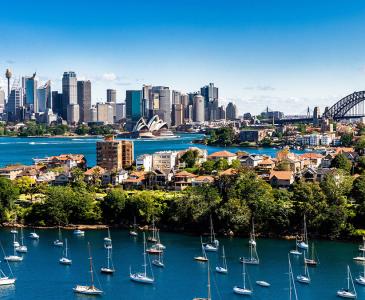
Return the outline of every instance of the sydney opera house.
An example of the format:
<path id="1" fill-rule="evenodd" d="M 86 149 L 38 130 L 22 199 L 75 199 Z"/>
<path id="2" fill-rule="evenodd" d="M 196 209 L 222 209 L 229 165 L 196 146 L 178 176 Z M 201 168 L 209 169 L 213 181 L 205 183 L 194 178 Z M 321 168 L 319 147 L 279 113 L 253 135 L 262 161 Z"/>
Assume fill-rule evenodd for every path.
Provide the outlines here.
<path id="1" fill-rule="evenodd" d="M 135 125 L 133 129 L 133 134 L 135 137 L 144 138 L 172 138 L 176 137 L 168 128 L 168 124 L 161 119 L 160 119 L 158 115 L 155 115 L 147 122 L 144 118 L 140 118 Z"/>

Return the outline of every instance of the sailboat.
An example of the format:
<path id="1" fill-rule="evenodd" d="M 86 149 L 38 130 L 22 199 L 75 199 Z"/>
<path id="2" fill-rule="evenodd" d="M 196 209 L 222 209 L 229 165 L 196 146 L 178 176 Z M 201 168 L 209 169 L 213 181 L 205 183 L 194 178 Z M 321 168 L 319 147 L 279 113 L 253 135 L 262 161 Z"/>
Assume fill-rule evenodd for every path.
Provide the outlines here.
<path id="1" fill-rule="evenodd" d="M 194 260 L 201 262 L 207 262 L 208 260 L 205 250 L 202 240 L 202 236 L 201 238 L 201 242 L 202 256 L 198 256 L 194 257 Z"/>
<path id="2" fill-rule="evenodd" d="M 250 234 L 249 245 L 255 245 L 256 247 L 255 231 L 254 222 L 254 218 L 252 218 L 252 230 Z"/>
<path id="3" fill-rule="evenodd" d="M 362 255 L 361 256 L 357 256 L 353 258 L 354 261 L 361 262 L 365 262 L 365 251 L 362 251 Z"/>
<path id="4" fill-rule="evenodd" d="M 0 271 L 0 286 L 11 285 L 13 285 L 15 283 L 16 279 L 13 274 L 10 266 L 9 263 L 7 263 L 11 274 L 11 277 L 7 276 L 1 268 Z"/>
<path id="5" fill-rule="evenodd" d="M 59 259 L 59 263 L 65 265 L 70 265 L 72 264 L 72 260 L 68 257 L 68 250 L 67 237 L 65 240 L 65 246 L 63 256 Z"/>
<path id="6" fill-rule="evenodd" d="M 216 268 L 216 272 L 223 274 L 227 274 L 228 272 L 227 264 L 225 254 L 224 245 L 222 248 L 222 264 L 221 266 L 217 266 Z"/>
<path id="7" fill-rule="evenodd" d="M 158 256 L 158 258 L 157 259 L 153 259 L 152 262 L 153 265 L 157 267 L 165 267 L 163 260 L 163 253 L 159 253 Z"/>
<path id="8" fill-rule="evenodd" d="M 110 230 L 108 226 L 108 236 L 104 238 L 104 248 L 107 249 L 112 248 L 112 238 L 111 240 Z"/>
<path id="9" fill-rule="evenodd" d="M 298 249 L 298 240 L 296 236 L 295 247 L 295 249 L 294 250 L 290 250 L 290 254 L 295 255 L 302 255 L 302 254 Z"/>
<path id="10" fill-rule="evenodd" d="M 156 234 L 157 230 L 156 228 L 154 218 L 152 221 L 152 236 L 149 236 L 147 239 L 148 242 L 156 243 L 157 242 L 157 238 Z"/>
<path id="11" fill-rule="evenodd" d="M 53 242 L 54 246 L 59 247 L 63 247 L 62 235 L 60 226 L 58 226 L 58 239 Z"/>
<path id="12" fill-rule="evenodd" d="M 108 274 L 113 274 L 115 271 L 112 260 L 112 246 L 111 244 L 106 248 L 107 252 L 107 267 L 102 267 L 101 269 L 101 273 Z"/>
<path id="13" fill-rule="evenodd" d="M 289 300 L 295 299 L 293 300 L 298 300 L 298 298 L 295 284 L 293 274 L 290 258 L 290 256 L 288 253 L 289 274 L 288 272 L 289 280 Z"/>
<path id="14" fill-rule="evenodd" d="M 207 283 L 207 298 L 193 298 L 193 300 L 209 300 L 213 299 L 211 297 L 211 292 L 210 275 L 210 266 L 208 262 L 207 274 L 208 278 Z"/>
<path id="15" fill-rule="evenodd" d="M 257 252 L 256 245 L 252 244 L 249 245 L 250 249 L 250 257 L 244 258 L 246 257 L 242 257 L 241 256 L 240 261 L 246 264 L 250 264 L 257 265 L 259 264 L 259 258 Z"/>
<path id="16" fill-rule="evenodd" d="M 77 236 L 83 237 L 85 235 L 85 231 L 84 231 L 80 229 L 75 229 L 73 232 L 74 235 Z"/>
<path id="17" fill-rule="evenodd" d="M 342 288 L 341 290 L 337 291 L 337 296 L 344 298 L 348 298 L 355 299 L 357 298 L 357 295 L 355 287 L 353 281 L 351 273 L 349 266 L 347 266 L 347 288 Z M 350 284 L 351 281 L 351 286 Z"/>
<path id="18" fill-rule="evenodd" d="M 315 256 L 316 256 L 315 253 L 314 243 L 312 243 L 311 251 L 311 255 L 310 258 L 304 258 L 306 265 L 311 266 L 317 266 L 318 263 Z"/>
<path id="19" fill-rule="evenodd" d="M 306 222 L 306 217 L 304 214 L 303 229 L 303 236 L 301 241 L 297 241 L 297 246 L 301 249 L 307 250 L 309 246 L 308 242 L 308 238 Z"/>
<path id="20" fill-rule="evenodd" d="M 19 247 L 20 245 L 21 244 L 17 241 L 17 237 L 18 231 L 14 230 L 16 231 L 11 231 L 11 232 L 13 235 L 13 246 L 15 247 Z"/>
<path id="21" fill-rule="evenodd" d="M 35 229 L 32 230 L 34 231 L 30 233 L 29 238 L 35 240 L 39 240 L 39 236 L 35 231 Z"/>
<path id="22" fill-rule="evenodd" d="M 90 264 L 90 284 L 89 286 L 77 285 L 73 289 L 74 292 L 76 293 L 90 295 L 100 295 L 104 292 L 103 291 L 95 287 L 94 282 L 94 275 L 92 259 L 90 247 L 90 243 L 88 243 L 89 258 Z"/>
<path id="23" fill-rule="evenodd" d="M 166 246 L 165 246 L 161 243 L 160 236 L 160 230 L 157 230 L 157 243 L 155 245 L 156 249 L 163 250 L 167 249 L 166 248 Z"/>
<path id="24" fill-rule="evenodd" d="M 242 295 L 251 295 L 253 294 L 253 290 L 246 287 L 246 274 L 245 265 L 246 265 L 243 261 L 242 268 L 242 273 L 243 285 L 242 287 L 238 286 L 234 286 L 233 291 L 234 293 Z"/>
<path id="25" fill-rule="evenodd" d="M 355 279 L 356 283 L 360 284 L 361 285 L 365 285 L 365 264 L 363 264 L 364 270 L 363 268 L 363 273 L 360 273 L 359 277 L 358 277 Z"/>
<path id="26" fill-rule="evenodd" d="M 359 245 L 359 251 L 365 252 L 365 237 L 363 237 L 363 244 L 361 245 Z"/>
<path id="27" fill-rule="evenodd" d="M 17 251 L 15 252 L 22 253 L 27 253 L 27 246 L 24 245 L 24 241 L 23 228 L 21 228 L 21 244 L 18 246 L 17 246 L 15 250 Z"/>
<path id="28" fill-rule="evenodd" d="M 136 221 L 136 217 L 134 215 L 134 218 L 133 229 L 129 231 L 129 234 L 132 236 L 138 236 L 137 227 Z"/>
<path id="29" fill-rule="evenodd" d="M 214 252 L 218 251 L 219 243 L 219 242 L 215 237 L 214 229 L 213 224 L 212 218 L 210 215 L 210 241 L 207 243 L 203 244 L 203 246 L 206 252 L 207 251 Z"/>
<path id="30" fill-rule="evenodd" d="M 301 283 L 308 284 L 311 282 L 311 281 L 308 268 L 307 265 L 305 254 L 304 255 L 304 274 L 300 275 L 297 276 L 297 281 Z"/>
<path id="31" fill-rule="evenodd" d="M 16 253 L 16 249 L 17 247 L 15 243 L 16 241 L 16 236 L 17 235 L 13 234 L 14 238 L 13 243 L 13 255 L 5 256 L 4 259 L 5 261 L 12 262 L 19 262 L 23 260 L 23 258 L 22 256 L 18 256 Z M 20 246 L 19 244 L 18 242 L 18 246 Z"/>
<path id="32" fill-rule="evenodd" d="M 153 284 L 154 282 L 154 280 L 153 273 L 151 278 L 147 274 L 147 260 L 146 255 L 147 257 L 146 248 L 146 242 L 145 233 L 143 234 L 143 238 L 144 252 L 143 250 L 144 264 L 143 263 L 144 272 L 142 273 L 132 273 L 130 267 L 130 278 L 131 280 L 136 282 L 148 284 Z M 152 268 L 151 267 L 151 272 L 152 272 Z"/>

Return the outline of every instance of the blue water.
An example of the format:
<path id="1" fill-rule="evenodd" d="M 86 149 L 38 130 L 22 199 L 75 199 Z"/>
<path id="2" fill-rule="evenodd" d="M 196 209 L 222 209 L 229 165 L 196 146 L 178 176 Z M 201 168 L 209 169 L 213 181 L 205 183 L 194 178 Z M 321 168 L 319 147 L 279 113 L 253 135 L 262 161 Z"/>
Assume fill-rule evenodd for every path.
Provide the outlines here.
<path id="1" fill-rule="evenodd" d="M 132 239 L 125 230 L 112 230 L 114 266 L 117 272 L 113 275 L 102 275 L 99 271 L 101 266 L 105 264 L 105 250 L 103 246 L 103 239 L 108 233 L 104 230 L 86 231 L 85 237 L 74 237 L 71 231 L 63 231 L 63 236 L 68 238 L 71 257 L 74 263 L 70 266 L 64 266 L 57 263 L 62 251 L 51 244 L 57 237 L 57 230 L 39 230 L 40 241 L 25 240 L 29 250 L 21 263 L 11 263 L 12 268 L 17 280 L 15 287 L 0 288 L 0 299 L 92 299 L 88 297 L 74 295 L 72 289 L 77 284 L 88 284 L 88 266 L 87 242 L 91 242 L 95 268 L 97 276 L 96 283 L 105 292 L 102 299 L 164 299 L 187 300 L 197 296 L 206 298 L 207 265 L 193 260 L 194 256 L 201 254 L 199 237 L 194 237 L 169 233 L 161 233 L 162 242 L 166 245 L 164 269 L 153 268 L 156 281 L 154 285 L 143 285 L 129 281 L 129 266 L 135 271 L 141 270 L 143 245 L 141 236 Z M 296 283 L 299 300 L 317 300 L 336 299 L 336 291 L 345 286 L 346 264 L 350 265 L 354 278 L 362 270 L 362 266 L 353 262 L 352 257 L 357 255 L 357 244 L 325 241 L 316 241 L 320 265 L 315 268 L 310 268 L 312 283 L 306 286 Z M 260 266 L 247 266 L 248 275 L 254 291 L 253 299 L 288 299 L 288 267 L 287 254 L 293 245 L 294 241 L 258 239 L 258 251 L 260 258 Z M 221 245 L 225 246 L 229 271 L 227 275 L 216 274 L 214 270 L 217 262 L 217 254 L 213 253 L 208 254 L 212 271 L 212 299 L 239 299 L 244 297 L 232 294 L 233 285 L 241 285 L 241 265 L 238 260 L 239 257 L 248 253 L 247 240 L 235 238 L 231 239 L 220 238 Z M 12 237 L 9 230 L 1 229 L 0 234 L 2 246 L 8 254 L 12 248 Z M 302 258 L 292 257 L 294 276 L 302 272 Z M 265 280 L 271 283 L 271 287 L 263 288 L 256 285 L 255 280 Z M 358 299 L 365 299 L 365 288 L 357 285 Z M 7 265 L 2 261 L 1 266 L 5 272 L 9 272 Z M 29 235 L 29 230 L 25 230 L 25 237 Z"/>
<path id="2" fill-rule="evenodd" d="M 96 159 L 96 144 L 97 138 L 22 138 L 0 137 L 0 166 L 17 163 L 26 164 L 32 164 L 32 159 L 65 153 L 79 153 L 85 155 L 89 166 L 95 165 Z M 192 143 L 193 140 L 203 137 L 203 135 L 197 134 L 179 134 L 180 138 L 165 140 L 134 140 L 135 152 L 135 157 L 141 154 L 165 150 L 182 150 L 187 148 L 193 146 L 205 149 L 210 153 L 222 150 L 221 147 L 208 146 Z M 225 149 L 232 152 L 243 151 L 253 153 L 266 154 L 274 157 L 278 149 L 268 148 L 262 148 L 258 149 L 237 147 L 226 147 L 222 149 Z"/>

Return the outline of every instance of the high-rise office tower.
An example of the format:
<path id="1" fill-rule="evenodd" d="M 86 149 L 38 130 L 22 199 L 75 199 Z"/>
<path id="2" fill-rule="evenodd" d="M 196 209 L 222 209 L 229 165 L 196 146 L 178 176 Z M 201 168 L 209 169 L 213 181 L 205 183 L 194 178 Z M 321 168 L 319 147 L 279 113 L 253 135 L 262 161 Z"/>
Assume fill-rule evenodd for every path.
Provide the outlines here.
<path id="1" fill-rule="evenodd" d="M 113 122 L 116 115 L 116 90 L 114 89 L 107 89 L 107 104 L 108 102 L 111 106 L 113 110 Z"/>
<path id="2" fill-rule="evenodd" d="M 23 88 L 25 92 L 24 99 L 24 104 L 26 108 L 26 110 L 30 112 L 31 113 L 38 113 L 39 111 L 37 95 L 37 80 L 35 79 L 36 73 L 35 73 L 30 77 L 24 77 L 22 78 L 22 82 Z"/>
<path id="3" fill-rule="evenodd" d="M 142 90 L 142 113 L 144 117 L 149 118 L 153 116 L 153 103 L 152 90 L 152 86 L 150 85 L 143 85 Z"/>
<path id="4" fill-rule="evenodd" d="M 224 106 L 222 105 L 218 107 L 217 119 L 218 118 L 220 120 L 226 120 L 226 110 Z"/>
<path id="5" fill-rule="evenodd" d="M 124 119 L 125 119 L 126 115 L 125 114 L 125 103 L 123 102 L 121 103 L 116 103 L 116 113 L 115 122 L 119 122 Z"/>
<path id="6" fill-rule="evenodd" d="M 77 102 L 79 106 L 80 112 L 80 122 L 82 122 L 86 123 L 91 121 L 90 115 L 91 101 L 91 83 L 90 79 L 85 81 L 77 81 Z"/>
<path id="7" fill-rule="evenodd" d="M 23 90 L 20 85 L 18 81 L 14 81 L 10 93 L 8 100 L 6 109 L 8 114 L 8 120 L 11 121 L 18 121 L 22 119 L 21 115 L 21 111 L 23 108 Z"/>
<path id="8" fill-rule="evenodd" d="M 72 125 L 76 125 L 80 120 L 80 108 L 78 104 L 71 104 L 67 105 L 67 122 Z"/>
<path id="9" fill-rule="evenodd" d="M 62 115 L 63 111 L 62 97 L 62 93 L 60 93 L 57 91 L 52 91 L 52 111 L 59 116 L 61 116 L 64 120 L 66 116 L 64 116 Z"/>
<path id="10" fill-rule="evenodd" d="M 229 120 L 233 120 L 237 119 L 237 108 L 235 104 L 231 102 L 229 102 L 226 108 L 226 119 Z"/>
<path id="11" fill-rule="evenodd" d="M 97 111 L 97 121 L 106 124 L 113 124 L 114 122 L 114 110 L 112 106 L 108 103 L 97 103 L 97 107 L 96 105 Z"/>
<path id="12" fill-rule="evenodd" d="M 0 113 L 3 113 L 5 109 L 5 92 L 0 86 Z"/>
<path id="13" fill-rule="evenodd" d="M 154 94 L 158 94 L 159 100 L 159 108 L 155 112 L 160 118 L 166 122 L 168 126 L 171 126 L 171 100 L 170 91 L 168 87 L 158 86 L 152 88 L 152 93 Z"/>
<path id="14" fill-rule="evenodd" d="M 92 106 L 89 111 L 90 118 L 89 122 L 97 122 L 97 108 L 94 106 Z"/>
<path id="15" fill-rule="evenodd" d="M 138 121 L 142 116 L 142 91 L 140 90 L 127 90 L 126 93 L 126 118 L 134 122 Z"/>
<path id="16" fill-rule="evenodd" d="M 109 171 L 117 171 L 123 168 L 131 166 L 133 162 L 134 158 L 134 145 L 132 141 L 124 141 L 116 140 L 112 137 L 106 137 L 103 141 L 99 141 L 96 143 L 97 161 L 97 165 Z"/>
<path id="17" fill-rule="evenodd" d="M 52 108 L 52 101 L 51 82 L 49 81 L 47 81 L 43 86 L 37 89 L 37 112 L 46 112 L 47 110 Z"/>
<path id="18" fill-rule="evenodd" d="M 64 72 L 62 80 L 62 88 L 63 100 L 64 110 L 66 110 L 67 121 L 70 122 L 69 117 L 67 114 L 68 110 L 67 106 L 70 105 L 74 105 L 78 103 L 77 94 L 77 80 L 76 73 L 72 71 L 67 71 L 69 72 Z"/>
<path id="19" fill-rule="evenodd" d="M 201 88 L 201 95 L 204 97 L 205 101 L 205 116 L 206 120 L 211 121 L 213 121 L 217 119 L 218 101 L 218 88 L 214 87 L 214 83 L 208 83 L 210 84 Z"/>
<path id="20" fill-rule="evenodd" d="M 195 95 L 194 97 L 193 104 L 193 121 L 196 122 L 204 122 L 205 120 L 205 101 L 203 96 L 199 95 Z"/>
<path id="21" fill-rule="evenodd" d="M 315 108 L 314 106 L 313 115 L 313 122 L 314 126 L 318 126 L 320 121 L 321 116 L 320 115 L 320 109 L 317 105 Z"/>
<path id="22" fill-rule="evenodd" d="M 177 104 L 181 104 L 181 93 L 180 91 L 172 90 L 172 105 Z"/>
<path id="23" fill-rule="evenodd" d="M 184 123 L 184 112 L 183 105 L 181 104 L 173 104 L 172 107 L 172 123 L 174 126 L 178 126 Z"/>

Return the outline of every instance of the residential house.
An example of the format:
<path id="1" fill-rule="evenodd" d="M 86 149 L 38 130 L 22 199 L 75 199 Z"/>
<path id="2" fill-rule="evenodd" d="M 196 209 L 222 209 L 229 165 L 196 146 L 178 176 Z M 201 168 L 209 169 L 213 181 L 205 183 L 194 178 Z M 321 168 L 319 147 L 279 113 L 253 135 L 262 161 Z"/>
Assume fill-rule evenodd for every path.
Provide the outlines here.
<path id="1" fill-rule="evenodd" d="M 223 150 L 225 151 L 221 151 L 213 153 L 208 156 L 208 160 L 209 159 L 216 161 L 220 160 L 221 159 L 226 159 L 229 165 L 230 164 L 231 164 L 233 160 L 235 160 L 237 159 L 237 155 L 228 151 Z"/>
<path id="2" fill-rule="evenodd" d="M 273 171 L 270 173 L 269 180 L 270 184 L 275 187 L 282 188 L 286 188 L 290 187 L 291 183 L 292 185 L 294 181 L 294 176 L 292 171 Z"/>
<path id="3" fill-rule="evenodd" d="M 312 152 L 310 153 L 305 153 L 299 156 L 302 161 L 304 161 L 304 163 L 306 166 L 319 167 L 321 164 L 322 160 L 324 156 L 318 153 Z"/>
<path id="4" fill-rule="evenodd" d="M 152 164 L 153 170 L 166 170 L 170 171 L 170 170 L 175 168 L 177 163 L 177 152 L 175 151 L 161 151 L 153 153 L 152 158 Z"/>
<path id="5" fill-rule="evenodd" d="M 146 175 L 147 173 L 143 171 L 134 171 L 130 173 L 128 178 L 124 180 L 123 181 L 123 187 L 126 189 L 139 189 L 143 188 L 146 184 Z"/>
<path id="6" fill-rule="evenodd" d="M 26 171 L 27 166 L 23 165 L 11 165 L 1 168 L 0 169 L 0 177 L 4 177 L 8 179 L 12 180 L 16 179 L 19 174 L 21 174 L 25 169 Z"/>
<path id="7" fill-rule="evenodd" d="M 190 173 L 186 171 L 183 171 L 176 173 L 173 178 L 173 185 L 175 190 L 179 191 L 183 190 L 188 187 L 191 187 L 193 179 L 197 177 L 197 175 Z"/>
<path id="8" fill-rule="evenodd" d="M 269 174 L 275 167 L 275 161 L 272 159 L 268 157 L 265 157 L 264 159 L 257 163 L 256 170 L 258 174 L 265 174 L 263 173 Z"/>
<path id="9" fill-rule="evenodd" d="M 139 156 L 138 156 L 136 160 L 136 169 L 139 170 L 145 170 L 143 171 L 148 172 L 152 171 L 152 161 L 153 163 L 152 155 L 150 154 L 144 154 Z"/>
<path id="10" fill-rule="evenodd" d="M 202 176 L 198 176 L 194 178 L 193 177 L 192 184 L 193 187 L 207 185 L 207 184 L 209 185 L 213 184 L 215 180 L 213 176 L 205 175 L 200 175 Z"/>
<path id="11" fill-rule="evenodd" d="M 174 175 L 174 173 L 172 169 L 168 170 L 164 169 L 156 169 L 149 173 L 148 174 L 148 186 L 151 187 L 157 186 L 158 187 L 168 187 L 170 184 Z"/>
<path id="12" fill-rule="evenodd" d="M 243 165 L 249 168 L 253 168 L 257 167 L 260 162 L 264 159 L 264 157 L 260 155 L 257 155 L 253 154 L 248 156 L 244 162 L 243 160 Z"/>

